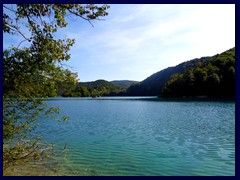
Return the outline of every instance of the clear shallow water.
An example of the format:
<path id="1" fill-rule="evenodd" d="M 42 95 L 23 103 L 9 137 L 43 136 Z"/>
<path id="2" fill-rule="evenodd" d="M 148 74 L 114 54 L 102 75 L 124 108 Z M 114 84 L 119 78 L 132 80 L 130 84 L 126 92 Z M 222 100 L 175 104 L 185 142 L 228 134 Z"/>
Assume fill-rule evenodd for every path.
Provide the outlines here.
<path id="1" fill-rule="evenodd" d="M 162 175 L 171 176 L 176 175 L 180 176 L 197 175 L 235 175 L 235 102 L 184 101 L 160 101 L 155 98 L 99 98 L 95 99 L 91 98 L 57 98 L 48 100 L 49 105 L 60 107 L 63 115 L 69 116 L 70 120 L 65 123 L 58 123 L 49 121 L 42 123 L 38 131 L 48 142 L 56 144 L 57 153 L 55 157 L 41 164 L 42 169 L 46 174 L 65 175 Z M 67 146 L 67 151 L 62 151 L 65 145 Z"/>

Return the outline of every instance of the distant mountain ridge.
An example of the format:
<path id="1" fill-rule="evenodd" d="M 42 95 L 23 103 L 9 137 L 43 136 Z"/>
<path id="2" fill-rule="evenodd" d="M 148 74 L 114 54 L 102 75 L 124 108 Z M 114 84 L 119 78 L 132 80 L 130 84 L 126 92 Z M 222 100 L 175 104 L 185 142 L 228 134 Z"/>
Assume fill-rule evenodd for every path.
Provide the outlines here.
<path id="1" fill-rule="evenodd" d="M 84 86 L 88 88 L 98 88 L 100 86 L 105 86 L 111 88 L 109 89 L 122 88 L 121 86 L 117 85 L 105 80 L 101 79 L 98 79 L 100 80 L 85 82 L 80 82 L 79 81 L 78 86 Z"/>
<path id="2" fill-rule="evenodd" d="M 127 88 L 134 84 L 139 82 L 140 81 L 128 80 L 118 80 L 108 81 L 103 79 L 100 79 L 93 81 L 80 82 L 79 81 L 78 86 L 84 85 L 82 86 L 93 86 L 99 83 L 102 83 L 110 85 L 109 83 L 111 83 L 111 84 L 125 88 Z"/>
<path id="3" fill-rule="evenodd" d="M 132 85 L 136 83 L 138 83 L 138 81 L 126 80 L 113 80 L 115 81 L 110 81 L 110 83 L 121 86 L 121 87 L 128 88 Z"/>
<path id="4" fill-rule="evenodd" d="M 121 92 L 126 91 L 126 88 L 123 87 L 112 83 L 105 80 L 100 79 L 100 80 L 93 81 L 89 82 L 79 82 L 77 86 L 79 87 L 83 87 L 87 89 L 87 90 L 91 96 L 102 96 L 111 95 L 115 95 Z"/>
<path id="5" fill-rule="evenodd" d="M 119 80 L 109 81 L 111 82 L 102 79 L 98 79 L 100 80 L 85 82 L 79 82 L 77 85 L 79 90 L 77 91 L 81 91 L 81 95 L 84 96 L 100 96 L 121 95 L 125 94 L 127 88 L 134 84 L 134 83 L 138 83 L 138 81 L 126 80 Z M 85 91 L 84 93 L 82 92 Z"/>

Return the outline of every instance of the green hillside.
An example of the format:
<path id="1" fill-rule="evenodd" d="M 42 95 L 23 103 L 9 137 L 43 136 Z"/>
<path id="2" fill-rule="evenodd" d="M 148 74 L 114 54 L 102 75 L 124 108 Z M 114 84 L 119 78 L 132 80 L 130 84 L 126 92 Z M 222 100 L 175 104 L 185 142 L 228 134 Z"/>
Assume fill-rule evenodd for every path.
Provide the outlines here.
<path id="1" fill-rule="evenodd" d="M 200 96 L 215 97 L 235 97 L 235 48 L 233 48 L 220 54 L 212 57 L 207 58 L 206 61 L 197 64 L 196 68 L 191 68 L 179 74 L 173 74 L 164 87 L 162 91 L 162 97 L 184 97 L 182 96 L 191 97 Z"/>
<path id="2" fill-rule="evenodd" d="M 141 82 L 134 84 L 127 89 L 127 93 L 128 95 L 137 96 L 155 96 L 159 95 L 159 94 L 169 78 L 170 78 L 170 76 L 176 73 L 181 73 L 185 71 L 187 69 L 195 67 L 198 62 L 202 62 L 207 59 L 205 58 L 207 57 L 201 57 L 203 58 L 196 59 L 182 63 L 174 67 L 169 67 L 154 74 L 147 78 Z"/>
<path id="3" fill-rule="evenodd" d="M 98 81 L 86 82 L 79 82 L 76 89 L 81 92 L 81 96 L 102 96 L 111 95 L 115 95 L 126 90 L 126 89 L 120 86 L 113 84 L 112 83 L 105 80 L 96 80 Z"/>
<path id="4" fill-rule="evenodd" d="M 138 81 L 124 80 L 113 80 L 115 81 L 110 81 L 111 83 L 122 87 L 124 88 L 128 88 L 133 84 L 138 83 Z"/>
<path id="5" fill-rule="evenodd" d="M 171 96 L 173 92 L 172 88 L 175 87 L 174 93 L 177 94 L 178 88 L 181 88 L 177 84 L 178 80 L 173 86 L 168 80 L 172 77 L 171 82 L 175 80 L 172 79 L 177 79 L 176 74 L 181 74 L 197 67 L 200 68 L 203 66 L 206 68 L 205 66 L 212 65 L 214 69 L 216 67 L 219 69 L 215 71 L 211 69 L 205 71 L 210 75 L 208 83 L 210 83 L 210 78 L 214 79 L 217 73 L 221 73 L 219 75 L 222 82 L 229 82 L 230 84 L 225 83 L 221 83 L 222 91 L 226 91 L 229 94 L 233 94 L 228 92 L 227 88 L 222 87 L 223 84 L 228 86 L 233 84 L 232 81 L 234 81 L 232 75 L 235 74 L 235 68 L 234 64 L 235 60 L 235 47 L 225 52 L 211 57 L 204 57 L 191 60 L 180 64 L 174 67 L 170 67 L 160 71 L 152 75 L 141 82 L 135 84 L 131 86 L 127 89 L 127 95 L 138 96 L 153 96 L 162 95 L 162 91 L 165 96 Z M 202 87 L 193 87 L 203 92 L 205 91 L 210 91 L 210 88 L 206 89 L 203 91 Z M 192 91 L 192 89 L 184 89 L 184 91 Z M 168 87 L 165 86 L 167 82 L 168 82 Z M 196 93 L 199 94 L 207 94 L 205 93 Z M 216 61 L 211 64 L 212 61 Z M 171 93 L 170 90 L 170 85 L 171 87 Z M 215 74 L 210 74 L 214 72 Z M 163 92 L 163 87 L 165 89 Z M 194 75 L 198 76 L 197 74 Z M 226 73 L 231 73 L 229 74 Z"/>

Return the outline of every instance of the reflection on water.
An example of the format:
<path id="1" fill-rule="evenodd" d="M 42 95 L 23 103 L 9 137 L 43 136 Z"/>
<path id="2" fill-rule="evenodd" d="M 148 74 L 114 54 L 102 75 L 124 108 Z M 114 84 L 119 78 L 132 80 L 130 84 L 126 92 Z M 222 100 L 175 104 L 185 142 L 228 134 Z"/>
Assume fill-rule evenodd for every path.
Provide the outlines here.
<path id="1" fill-rule="evenodd" d="M 24 166 L 15 167 L 15 169 L 6 171 L 5 176 L 9 173 L 23 175 L 137 175 L 235 175 L 235 102 L 188 101 L 164 101 L 157 98 L 150 97 L 137 97 L 115 98 L 110 97 L 108 98 L 65 98 L 49 99 L 48 104 L 55 106 L 59 106 L 62 110 L 62 114 L 69 116 L 70 120 L 66 123 L 60 124 L 51 121 L 47 122 L 43 122 L 37 132 L 43 136 L 50 143 L 55 143 L 56 156 L 38 163 L 32 162 Z M 63 151 L 65 144 L 67 147 L 67 151 Z"/>

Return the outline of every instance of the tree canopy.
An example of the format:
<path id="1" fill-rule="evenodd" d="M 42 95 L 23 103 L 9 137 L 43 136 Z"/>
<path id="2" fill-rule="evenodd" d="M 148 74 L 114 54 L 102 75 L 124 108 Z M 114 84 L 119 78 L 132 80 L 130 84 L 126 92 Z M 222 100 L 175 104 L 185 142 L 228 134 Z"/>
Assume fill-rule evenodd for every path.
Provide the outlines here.
<path id="1" fill-rule="evenodd" d="M 195 68 L 191 68 L 183 72 L 184 73 L 173 74 L 166 84 L 162 91 L 162 95 L 166 97 L 172 96 L 176 97 L 189 96 L 199 96 L 218 97 L 222 97 L 235 98 L 235 48 L 231 49 L 223 53 L 210 57 L 204 62 L 199 62 Z"/>
<path id="2" fill-rule="evenodd" d="M 68 24 L 66 17 L 76 17 L 88 21 L 92 26 L 92 21 L 108 15 L 106 11 L 109 7 L 108 5 L 99 6 L 92 4 L 81 5 L 79 4 L 23 4 L 9 5 L 3 5 L 3 34 L 9 36 L 18 36 L 21 40 L 17 43 L 3 50 L 3 78 L 4 82 L 3 107 L 3 134 L 4 146 L 3 151 L 4 169 L 10 165 L 15 163 L 19 160 L 31 157 L 39 157 L 42 153 L 41 149 L 43 149 L 39 142 L 39 136 L 35 137 L 31 136 L 31 132 L 36 126 L 35 121 L 40 114 L 44 114 L 52 117 L 54 113 L 59 113 L 59 108 L 46 108 L 43 98 L 57 95 L 60 90 L 69 88 L 77 83 L 77 74 L 73 73 L 62 65 L 62 61 L 68 61 L 71 56 L 69 52 L 70 48 L 74 45 L 75 41 L 74 39 L 59 37 L 55 36 L 59 29 L 66 27 Z"/>

